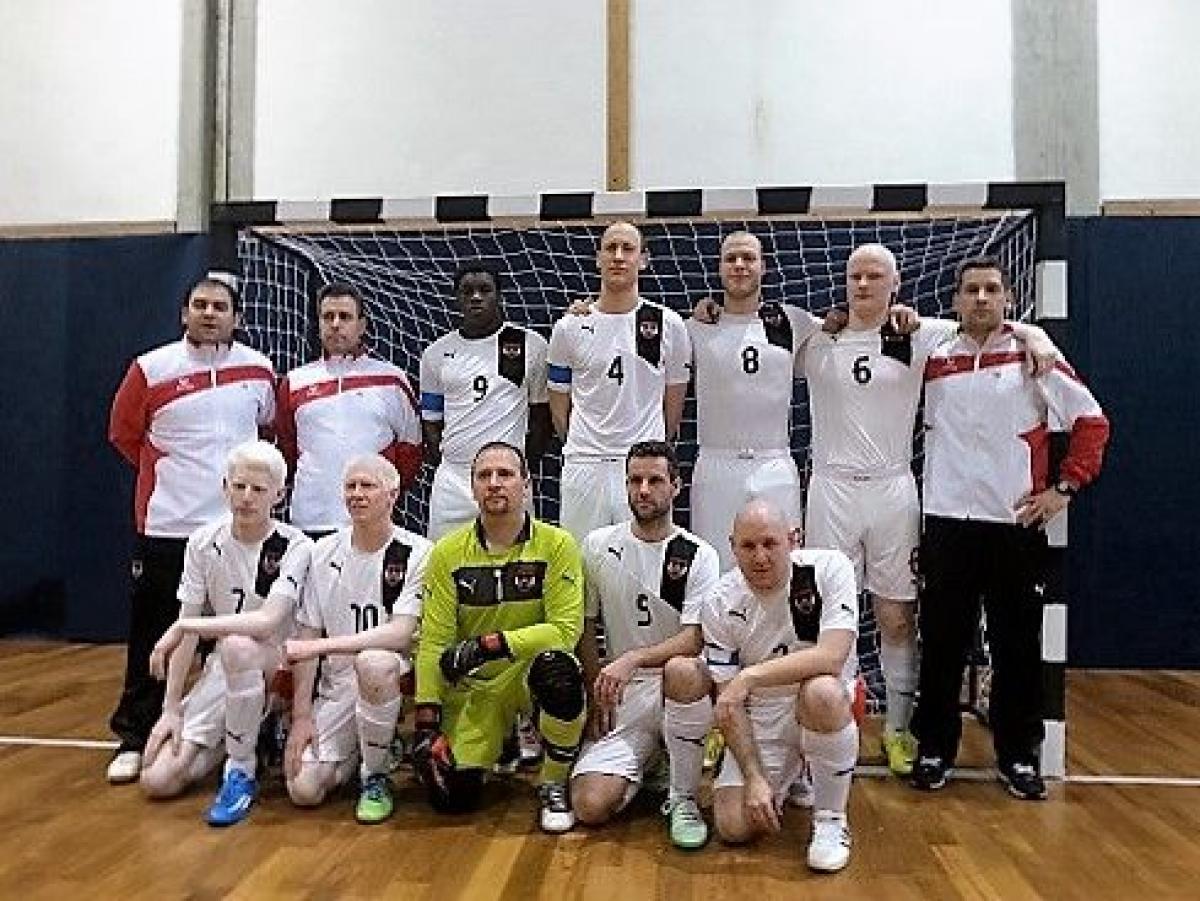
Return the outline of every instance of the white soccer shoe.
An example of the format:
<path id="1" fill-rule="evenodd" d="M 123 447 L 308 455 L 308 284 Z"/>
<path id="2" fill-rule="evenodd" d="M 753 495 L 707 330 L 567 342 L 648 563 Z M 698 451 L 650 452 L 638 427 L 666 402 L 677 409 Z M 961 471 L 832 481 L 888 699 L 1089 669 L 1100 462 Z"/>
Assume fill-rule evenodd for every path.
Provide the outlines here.
<path id="1" fill-rule="evenodd" d="M 821 872 L 837 872 L 844 868 L 850 860 L 851 835 L 845 814 L 826 810 L 814 811 L 813 819 L 812 836 L 807 853 L 807 864 L 811 870 Z"/>
<path id="2" fill-rule="evenodd" d="M 112 784 L 125 784 L 133 782 L 139 778 L 142 764 L 142 755 L 139 751 L 127 750 L 120 752 L 113 757 L 107 769 L 107 781 Z"/>
<path id="3" fill-rule="evenodd" d="M 545 832 L 554 834 L 567 832 L 573 828 L 575 821 L 574 814 L 569 802 L 567 786 L 561 783 L 546 782 L 538 787 L 540 806 L 540 827 Z"/>

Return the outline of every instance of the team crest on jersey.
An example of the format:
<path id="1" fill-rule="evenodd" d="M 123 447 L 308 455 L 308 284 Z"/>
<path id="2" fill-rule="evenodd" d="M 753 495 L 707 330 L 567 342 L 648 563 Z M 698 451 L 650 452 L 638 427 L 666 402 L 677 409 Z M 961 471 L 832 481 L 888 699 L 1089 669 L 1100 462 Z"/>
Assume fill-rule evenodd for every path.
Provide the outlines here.
<path id="1" fill-rule="evenodd" d="M 686 577 L 690 569 L 690 560 L 679 557 L 670 557 L 666 562 L 665 573 L 668 578 L 674 580 L 679 580 Z"/>
<path id="2" fill-rule="evenodd" d="M 643 319 L 638 325 L 640 336 L 646 340 L 655 340 L 659 335 L 660 331 L 660 327 L 658 322 L 652 319 Z"/>
<path id="3" fill-rule="evenodd" d="M 772 307 L 763 307 L 761 315 L 762 322 L 768 327 L 775 328 L 779 327 L 782 322 L 782 316 L 779 310 Z"/>
<path id="4" fill-rule="evenodd" d="M 143 573 L 143 562 L 139 559 L 135 559 L 131 561 L 131 577 L 136 580 L 140 578 Z"/>
<path id="5" fill-rule="evenodd" d="M 538 581 L 539 571 L 535 565 L 519 563 L 513 566 L 512 573 L 514 587 L 521 592 L 531 592 L 536 586 Z"/>
<path id="6" fill-rule="evenodd" d="M 176 380 L 176 389 L 179 391 L 189 391 L 193 390 L 195 386 L 190 377 L 184 376 Z"/>
<path id="7" fill-rule="evenodd" d="M 278 574 L 281 563 L 281 555 L 277 553 L 267 552 L 262 554 L 260 562 L 260 569 L 263 574 L 270 577 L 274 577 Z"/>
<path id="8" fill-rule="evenodd" d="M 791 599 L 796 611 L 805 616 L 812 614 L 816 606 L 816 595 L 815 590 L 806 586 L 793 590 Z"/>
<path id="9" fill-rule="evenodd" d="M 404 582 L 406 574 L 406 565 L 402 563 L 387 563 L 383 570 L 383 578 L 384 584 L 390 588 L 396 588 L 402 586 Z"/>
<path id="10" fill-rule="evenodd" d="M 501 345 L 501 352 L 503 356 L 511 359 L 521 356 L 523 349 L 523 345 L 514 343 L 505 343 Z"/>

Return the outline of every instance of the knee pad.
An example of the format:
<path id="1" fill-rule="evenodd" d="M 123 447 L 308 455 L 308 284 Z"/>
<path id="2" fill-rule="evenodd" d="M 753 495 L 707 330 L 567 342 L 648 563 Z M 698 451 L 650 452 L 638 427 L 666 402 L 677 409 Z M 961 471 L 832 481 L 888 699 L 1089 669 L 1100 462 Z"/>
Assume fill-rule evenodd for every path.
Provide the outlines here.
<path id="1" fill-rule="evenodd" d="M 527 680 L 530 692 L 538 708 L 556 719 L 571 722 L 581 715 L 585 706 L 585 691 L 583 677 L 579 663 L 572 655 L 560 650 L 547 650 L 538 654 L 531 664 Z"/>

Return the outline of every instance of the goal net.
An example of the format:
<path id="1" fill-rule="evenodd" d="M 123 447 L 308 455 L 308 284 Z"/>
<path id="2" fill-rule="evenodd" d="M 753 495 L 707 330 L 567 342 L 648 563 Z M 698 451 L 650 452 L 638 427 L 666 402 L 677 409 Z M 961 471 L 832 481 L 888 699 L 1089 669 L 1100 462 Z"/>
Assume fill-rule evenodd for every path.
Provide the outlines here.
<path id="1" fill-rule="evenodd" d="M 237 236 L 249 343 L 268 354 L 282 373 L 319 355 L 314 297 L 320 286 L 333 281 L 350 282 L 362 291 L 370 320 L 368 346 L 415 377 L 422 349 L 456 325 L 451 277 L 464 261 L 485 260 L 497 265 L 505 278 L 503 298 L 508 318 L 549 336 L 551 326 L 572 299 L 595 294 L 600 286 L 595 264 L 597 241 L 605 223 L 536 222 L 412 228 L 323 226 L 243 228 Z M 834 220 L 813 217 L 639 221 L 649 254 L 649 268 L 641 277 L 641 294 L 686 315 L 700 298 L 719 291 L 718 252 L 723 235 L 743 228 L 762 239 L 766 266 L 763 299 L 798 305 L 819 315 L 844 300 L 845 263 L 853 247 L 866 242 L 882 242 L 895 252 L 902 277 L 899 301 L 917 308 L 925 316 L 950 316 L 955 268 L 963 259 L 986 252 L 999 256 L 1013 276 L 1018 319 L 1033 316 L 1038 229 L 1036 215 L 1028 211 L 979 211 L 965 215 L 913 218 L 886 215 Z M 858 648 L 872 706 L 877 709 L 883 695 L 877 649 L 878 635 L 867 607 Z M 556 521 L 559 459 L 553 456 L 534 465 L 539 516 Z M 792 403 L 792 446 L 802 470 L 808 462 L 809 419 L 805 386 L 798 382 Z M 403 498 L 403 521 L 411 530 L 424 532 L 431 472 L 426 466 L 419 485 Z M 694 402 L 689 398 L 679 446 L 686 487 L 695 453 Z M 687 488 L 678 507 L 677 521 L 689 524 Z"/>

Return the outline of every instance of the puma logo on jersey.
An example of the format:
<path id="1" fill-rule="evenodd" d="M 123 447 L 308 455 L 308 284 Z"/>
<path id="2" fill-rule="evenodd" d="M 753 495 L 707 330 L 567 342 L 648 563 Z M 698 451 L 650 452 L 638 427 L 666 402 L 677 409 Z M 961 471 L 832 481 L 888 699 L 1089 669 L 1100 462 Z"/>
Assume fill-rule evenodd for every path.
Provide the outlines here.
<path id="1" fill-rule="evenodd" d="M 474 594 L 476 589 L 476 581 L 474 578 L 458 577 L 456 583 L 459 589 L 469 594 Z"/>
<path id="2" fill-rule="evenodd" d="M 452 359 L 456 356 L 455 352 L 451 351 L 443 351 L 443 357 Z"/>
<path id="3" fill-rule="evenodd" d="M 606 549 L 608 553 L 612 554 L 619 561 L 621 561 L 623 557 L 623 549 L 615 548 L 609 545 Z"/>
<path id="4" fill-rule="evenodd" d="M 579 327 L 582 330 L 587 331 L 593 334 L 595 333 L 595 329 L 593 325 L 585 323 L 581 323 Z"/>
<path id="5" fill-rule="evenodd" d="M 331 561 L 329 562 L 329 566 L 333 569 L 340 575 L 342 572 L 343 564 L 337 561 Z"/>
<path id="6" fill-rule="evenodd" d="M 672 736 L 677 740 L 703 747 L 705 742 L 705 738 L 696 738 L 675 734 Z"/>
<path id="7" fill-rule="evenodd" d="M 731 617 L 735 617 L 740 619 L 745 622 L 748 622 L 748 616 L 745 610 L 739 609 L 732 609 L 727 612 Z"/>

